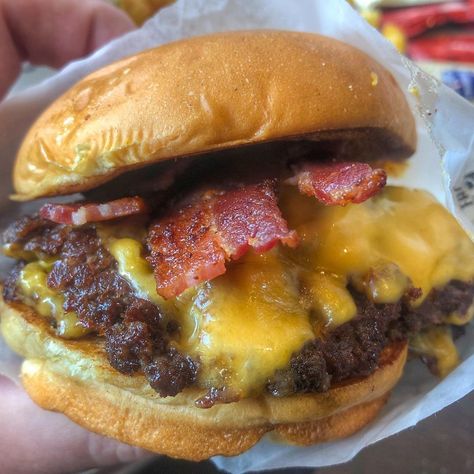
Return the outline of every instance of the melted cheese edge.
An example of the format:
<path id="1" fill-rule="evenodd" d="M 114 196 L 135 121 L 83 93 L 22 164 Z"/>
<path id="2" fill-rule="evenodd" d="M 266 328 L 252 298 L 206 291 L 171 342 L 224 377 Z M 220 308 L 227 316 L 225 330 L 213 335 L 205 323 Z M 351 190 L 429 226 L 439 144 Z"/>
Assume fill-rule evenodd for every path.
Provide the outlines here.
<path id="1" fill-rule="evenodd" d="M 470 282 L 474 276 L 474 245 L 452 216 L 426 192 L 388 186 L 375 197 L 361 204 L 338 207 L 326 207 L 288 187 L 281 191 L 280 206 L 290 228 L 296 229 L 303 240 L 297 250 L 280 247 L 261 255 L 250 252 L 245 257 L 228 265 L 227 272 L 214 280 L 188 290 L 175 299 L 166 301 L 157 294 L 152 269 L 144 258 L 142 245 L 135 229 L 115 231 L 116 226 L 100 225 L 99 232 L 105 244 L 117 261 L 120 274 L 131 283 L 138 295 L 151 301 L 162 309 L 166 318 L 177 320 L 181 327 L 180 338 L 173 344 L 201 362 L 200 385 L 210 387 L 229 386 L 240 396 L 248 396 L 261 390 L 268 379 L 278 370 L 286 367 L 293 353 L 299 351 L 305 342 L 321 335 L 326 329 L 342 324 L 356 315 L 356 306 L 347 288 L 349 282 L 377 303 L 396 303 L 410 285 L 422 288 L 423 296 L 412 304 L 418 305 L 433 288 L 445 286 L 452 278 Z M 37 276 L 29 272 L 31 263 L 22 272 L 20 286 L 27 296 L 32 290 L 40 314 L 59 312 L 60 300 L 52 306 L 53 294 Z M 442 367 L 452 367 L 454 358 L 451 351 L 438 349 L 447 346 L 446 337 L 424 337 L 420 347 L 426 352 L 443 358 L 443 352 L 450 360 Z M 466 323 L 465 319 L 450 314 L 450 323 Z"/>
<path id="2" fill-rule="evenodd" d="M 20 273 L 19 280 L 19 289 L 25 302 L 29 305 L 34 307 L 37 313 L 45 317 L 54 318 L 56 326 L 56 331 L 59 336 L 70 339 L 74 339 L 86 335 L 89 331 L 80 324 L 76 313 L 72 312 L 65 312 L 63 308 L 64 300 L 61 294 L 51 289 L 47 285 L 47 277 L 53 262 L 38 261 L 27 263 Z"/>
<path id="3" fill-rule="evenodd" d="M 428 358 L 428 363 L 434 369 L 438 376 L 444 377 L 450 373 L 459 363 L 459 357 L 457 349 L 453 341 L 450 329 L 449 327 L 433 327 L 410 338 L 409 345 L 411 351 L 418 355 Z"/>

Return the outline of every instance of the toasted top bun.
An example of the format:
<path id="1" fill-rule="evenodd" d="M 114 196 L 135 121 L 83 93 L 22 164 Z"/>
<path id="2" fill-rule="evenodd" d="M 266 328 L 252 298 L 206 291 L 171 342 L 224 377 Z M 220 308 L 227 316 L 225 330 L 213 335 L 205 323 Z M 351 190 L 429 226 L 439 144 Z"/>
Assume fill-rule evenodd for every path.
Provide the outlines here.
<path id="1" fill-rule="evenodd" d="M 404 95 L 389 72 L 363 52 L 333 39 L 313 34 L 276 31 L 249 31 L 225 33 L 193 38 L 165 45 L 122 60 L 100 70 L 83 79 L 57 100 L 43 113 L 29 131 L 19 151 L 14 172 L 15 197 L 22 200 L 88 190 L 130 169 L 169 159 L 262 142 L 288 139 L 341 140 L 357 146 L 357 159 L 394 159 L 407 157 L 414 152 L 416 141 L 415 123 Z"/>
<path id="2" fill-rule="evenodd" d="M 303 394 L 277 398 L 267 395 L 202 409 L 196 407 L 193 401 L 204 392 L 190 387 L 175 397 L 162 398 L 152 390 L 143 375 L 125 376 L 110 367 L 100 338 L 89 337 L 79 340 L 66 340 L 56 336 L 47 321 L 23 304 L 6 304 L 0 296 L 1 332 L 9 346 L 26 358 L 22 367 L 22 381 L 27 391 L 36 403 L 45 408 L 62 412 L 88 429 L 162 454 L 196 460 L 205 459 L 216 454 L 231 455 L 238 454 L 253 446 L 266 432 L 272 432 L 282 440 L 298 444 L 310 444 L 348 436 L 372 420 L 382 407 L 389 393 L 402 374 L 407 354 L 406 343 L 393 344 L 385 349 L 376 371 L 368 377 L 355 379 L 338 385 L 323 393 Z"/>

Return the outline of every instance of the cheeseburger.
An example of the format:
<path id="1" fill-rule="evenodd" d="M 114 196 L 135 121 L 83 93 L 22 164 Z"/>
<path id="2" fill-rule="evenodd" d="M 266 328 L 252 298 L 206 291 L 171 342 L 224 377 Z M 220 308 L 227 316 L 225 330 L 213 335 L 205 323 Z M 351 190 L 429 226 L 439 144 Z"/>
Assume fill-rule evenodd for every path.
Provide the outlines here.
<path id="1" fill-rule="evenodd" d="M 453 339 L 474 314 L 474 245 L 455 220 L 428 192 L 386 185 L 386 168 L 407 159 L 416 149 L 415 122 L 402 91 L 390 73 L 363 52 L 341 42 L 318 35 L 277 31 L 246 31 L 211 35 L 176 42 L 129 57 L 89 75 L 53 103 L 32 126 L 19 150 L 13 174 L 17 200 L 47 199 L 37 214 L 21 217 L 4 232 L 3 252 L 17 262 L 3 281 L 3 298 L 0 303 L 2 334 L 9 345 L 24 358 L 21 381 L 35 403 L 47 409 L 61 412 L 88 429 L 169 456 L 198 460 L 215 455 L 236 455 L 250 448 L 266 433 L 285 442 L 305 445 L 348 436 L 369 423 L 383 406 L 402 373 L 408 352 L 423 359 L 435 374 L 443 376 L 458 363 Z"/>

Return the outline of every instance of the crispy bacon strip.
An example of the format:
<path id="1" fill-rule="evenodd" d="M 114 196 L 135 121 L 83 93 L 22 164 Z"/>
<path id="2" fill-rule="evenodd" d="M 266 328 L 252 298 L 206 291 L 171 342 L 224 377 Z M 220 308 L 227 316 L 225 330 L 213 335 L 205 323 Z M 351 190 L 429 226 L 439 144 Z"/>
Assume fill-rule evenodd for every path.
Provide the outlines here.
<path id="1" fill-rule="evenodd" d="M 42 206 L 39 213 L 42 218 L 59 224 L 74 225 L 82 225 L 87 223 L 105 221 L 138 214 L 145 214 L 150 211 L 149 207 L 145 201 L 139 197 L 128 197 L 102 203 L 53 204 L 49 203 Z"/>
<path id="2" fill-rule="evenodd" d="M 277 205 L 277 201 L 272 182 L 266 181 L 262 184 L 245 186 L 222 192 L 209 192 L 197 197 L 194 201 L 168 216 L 155 221 L 151 226 L 148 241 L 150 252 L 149 260 L 154 270 L 158 293 L 166 298 L 175 297 L 188 288 L 221 275 L 226 271 L 225 262 L 231 259 L 238 259 L 251 248 L 261 253 L 269 250 L 280 241 L 289 246 L 295 246 L 300 242 L 295 231 L 289 231 Z"/>
<path id="3" fill-rule="evenodd" d="M 300 242 L 295 231 L 289 231 L 286 222 L 283 218 L 277 204 L 277 199 L 272 181 L 268 180 L 258 185 L 252 185 L 227 191 L 214 199 L 212 208 L 215 227 L 220 245 L 224 250 L 227 258 L 238 259 L 251 248 L 259 253 L 263 253 L 271 249 L 280 241 L 287 246 L 294 247 Z"/>
<path id="4" fill-rule="evenodd" d="M 155 222 L 151 225 L 148 241 L 150 252 L 148 259 L 154 270 L 158 293 L 167 299 L 178 295 L 188 288 L 193 286 L 202 281 L 210 280 L 225 272 L 225 254 L 214 238 L 214 232 L 210 229 L 211 217 L 210 210 L 207 202 L 202 200 L 185 207 L 170 215 Z"/>
<path id="5" fill-rule="evenodd" d="M 324 204 L 329 205 L 337 205 L 344 206 L 350 203 L 360 203 L 368 199 L 374 195 L 385 186 L 387 177 L 385 171 L 381 169 L 372 169 L 367 163 L 353 162 L 340 162 L 326 163 L 306 163 L 295 177 L 289 180 L 290 184 L 297 184 L 300 191 L 304 194 L 315 197 Z"/>

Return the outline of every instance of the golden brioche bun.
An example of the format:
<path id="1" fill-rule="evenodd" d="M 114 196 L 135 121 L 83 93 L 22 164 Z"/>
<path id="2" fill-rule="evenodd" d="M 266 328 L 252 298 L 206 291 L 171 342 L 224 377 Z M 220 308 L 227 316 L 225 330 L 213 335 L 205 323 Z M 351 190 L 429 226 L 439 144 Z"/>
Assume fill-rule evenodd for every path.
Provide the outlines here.
<path id="1" fill-rule="evenodd" d="M 146 51 L 108 66 L 84 78 L 50 106 L 38 119 L 29 131 L 19 151 L 14 171 L 15 198 L 22 200 L 88 190 L 130 169 L 165 160 L 268 141 L 302 139 L 315 141 L 338 140 L 346 151 L 355 148 L 352 159 L 394 159 L 410 157 L 416 146 L 415 122 L 405 98 L 392 75 L 379 64 L 360 50 L 336 40 L 314 34 L 265 30 L 223 33 L 183 40 Z"/>
<path id="2" fill-rule="evenodd" d="M 194 400 L 204 393 L 197 389 L 189 389 L 175 397 L 161 398 L 150 387 L 143 376 L 124 376 L 111 368 L 104 353 L 102 341 L 98 338 L 85 338 L 81 340 L 64 340 L 55 335 L 46 320 L 23 304 L 7 304 L 0 298 L 1 330 L 7 343 L 17 352 L 26 358 L 22 366 L 22 380 L 26 390 L 37 404 L 47 409 L 62 412 L 76 422 L 90 430 L 159 453 L 192 460 L 202 460 L 214 455 L 236 455 L 250 448 L 267 432 L 290 443 L 310 444 L 348 436 L 367 424 L 376 416 L 388 397 L 390 391 L 402 374 L 407 352 L 406 344 L 393 344 L 384 351 L 379 368 L 370 376 L 337 385 L 327 392 L 275 398 L 268 395 L 215 406 L 209 409 L 195 408 Z"/>

